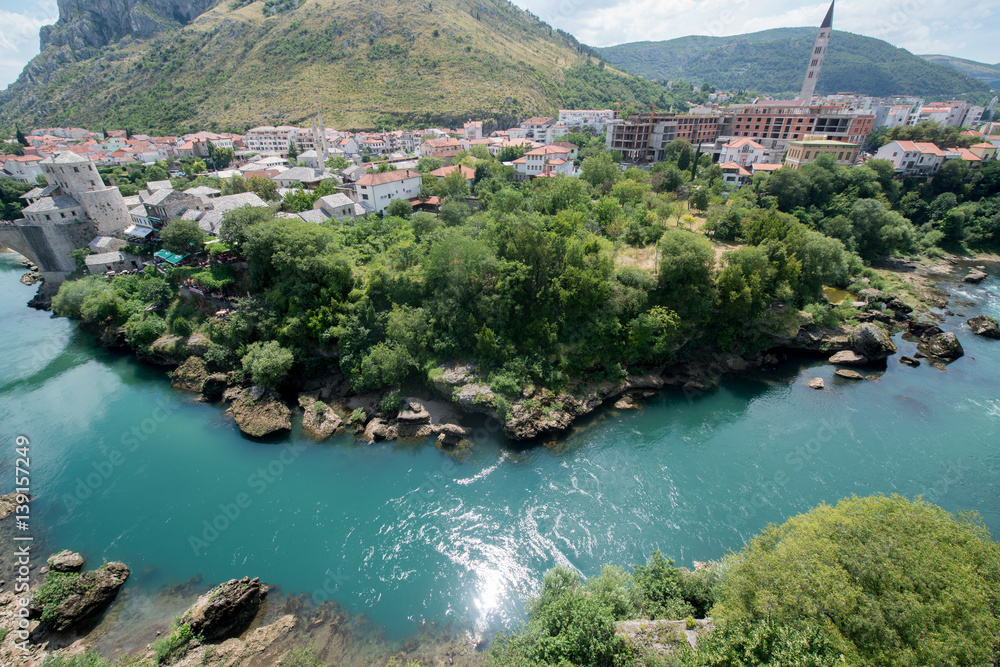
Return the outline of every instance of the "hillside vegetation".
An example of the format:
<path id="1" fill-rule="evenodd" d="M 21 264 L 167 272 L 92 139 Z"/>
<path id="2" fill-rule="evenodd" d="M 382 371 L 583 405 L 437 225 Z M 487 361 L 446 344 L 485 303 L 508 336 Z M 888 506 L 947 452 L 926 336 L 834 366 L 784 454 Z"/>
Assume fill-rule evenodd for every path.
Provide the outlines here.
<path id="1" fill-rule="evenodd" d="M 982 81 L 994 88 L 1000 87 L 1000 63 L 990 64 L 939 54 L 919 55 L 926 61 L 941 65 L 950 67 Z"/>
<path id="2" fill-rule="evenodd" d="M 670 80 L 684 79 L 697 83 L 706 82 L 719 88 L 753 90 L 770 93 L 799 92 L 817 29 L 808 28 L 782 28 L 728 37 L 691 36 L 660 42 L 637 42 L 599 49 L 600 54 L 609 62 L 628 71 L 651 79 Z M 988 90 L 988 85 L 950 67 L 935 64 L 881 40 L 835 30 L 817 87 L 819 95 L 847 91 L 879 96 L 902 94 L 927 96 L 956 94 Z"/>
<path id="3" fill-rule="evenodd" d="M 322 110 L 331 127 L 361 129 L 392 125 L 425 125 L 476 118 L 505 120 L 540 113 L 552 113 L 564 104 L 610 105 L 614 102 L 658 101 L 664 90 L 647 81 L 590 64 L 591 50 L 505 0 L 442 0 L 437 2 L 310 0 L 272 14 L 264 2 L 222 2 L 188 22 L 141 39 L 134 34 L 93 49 L 94 55 L 75 63 L 64 48 L 49 47 L 27 66 L 19 80 L 0 96 L 0 125 L 36 126 L 65 123 L 94 127 L 126 127 L 153 132 L 177 132 L 191 128 L 238 129 L 265 123 L 300 123 Z"/>

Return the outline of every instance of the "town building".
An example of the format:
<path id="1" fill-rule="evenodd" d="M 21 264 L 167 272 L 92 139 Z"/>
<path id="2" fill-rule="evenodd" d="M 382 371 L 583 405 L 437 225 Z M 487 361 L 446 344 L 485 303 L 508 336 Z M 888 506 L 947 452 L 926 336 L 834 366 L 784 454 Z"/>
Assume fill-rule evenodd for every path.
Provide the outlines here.
<path id="1" fill-rule="evenodd" d="M 360 178 L 355 184 L 357 200 L 367 210 L 377 213 L 383 213 L 393 200 L 402 198 L 407 200 L 419 197 L 422 183 L 422 175 L 407 169 L 375 173 L 369 173 Z"/>
<path id="2" fill-rule="evenodd" d="M 523 157 L 514 161 L 516 172 L 523 178 L 550 177 L 561 175 L 572 175 L 574 170 L 569 149 L 553 145 L 546 145 L 529 151 Z"/>
<path id="3" fill-rule="evenodd" d="M 806 139 L 789 142 L 788 148 L 784 158 L 785 166 L 796 170 L 807 164 L 814 162 L 822 155 L 831 155 L 839 166 L 845 166 L 854 165 L 860 145 L 824 139 L 805 138 Z"/>

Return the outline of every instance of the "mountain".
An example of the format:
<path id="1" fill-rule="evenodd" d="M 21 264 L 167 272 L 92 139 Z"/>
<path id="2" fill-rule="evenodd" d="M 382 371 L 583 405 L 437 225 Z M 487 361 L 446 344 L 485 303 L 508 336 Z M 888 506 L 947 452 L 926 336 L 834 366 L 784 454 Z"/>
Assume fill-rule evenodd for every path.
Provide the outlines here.
<path id="1" fill-rule="evenodd" d="M 919 56 L 927 61 L 952 68 L 985 82 L 995 89 L 1000 89 L 1000 63 L 993 65 L 955 57 L 937 54 Z"/>
<path id="2" fill-rule="evenodd" d="M 329 125 L 344 129 L 455 122 L 472 116 L 504 122 L 519 116 L 553 112 L 566 102 L 587 105 L 658 101 L 665 90 L 649 81 L 589 63 L 594 51 L 505 0 L 267 0 L 59 0 L 59 22 L 41 30 L 42 51 L 0 97 L 0 127 L 72 124 L 95 128 L 129 127 L 135 131 L 174 133 L 192 128 L 239 129 L 266 123 L 300 123 L 322 111 Z"/>
<path id="3" fill-rule="evenodd" d="M 627 71 L 652 79 L 669 80 L 684 79 L 696 85 L 704 82 L 729 90 L 743 89 L 769 93 L 799 92 L 816 35 L 817 28 L 781 28 L 728 37 L 692 36 L 658 42 L 638 42 L 598 49 L 599 53 L 610 63 Z M 817 93 L 826 94 L 847 91 L 878 96 L 905 94 L 925 96 L 948 95 L 989 90 L 987 84 L 952 68 L 930 62 L 881 40 L 840 31 L 834 31 L 818 83 Z"/>

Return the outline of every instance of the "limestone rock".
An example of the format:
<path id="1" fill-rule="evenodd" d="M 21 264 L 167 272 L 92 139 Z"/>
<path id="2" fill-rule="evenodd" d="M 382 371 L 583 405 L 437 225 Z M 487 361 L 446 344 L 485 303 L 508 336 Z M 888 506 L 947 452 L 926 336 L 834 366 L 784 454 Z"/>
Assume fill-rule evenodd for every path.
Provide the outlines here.
<path id="1" fill-rule="evenodd" d="M 434 433 L 434 429 L 430 427 L 431 421 L 431 416 L 425 407 L 417 401 L 407 401 L 402 407 L 396 418 L 396 429 L 399 437 L 428 437 Z"/>
<path id="2" fill-rule="evenodd" d="M 850 380 L 864 380 L 865 376 L 858 372 L 853 370 L 845 369 L 839 369 L 835 371 L 835 375 L 842 378 Z"/>
<path id="3" fill-rule="evenodd" d="M 976 269 L 971 269 L 968 275 L 963 278 L 964 282 L 972 284 L 979 284 L 988 277 L 988 274 L 983 271 Z"/>
<path id="4" fill-rule="evenodd" d="M 442 424 L 436 427 L 438 432 L 437 442 L 438 446 L 451 447 L 456 447 L 469 436 L 468 430 L 457 425 L 453 424 Z"/>
<path id="5" fill-rule="evenodd" d="M 808 382 L 808 386 L 812 388 L 817 390 L 821 390 L 825 388 L 825 383 L 823 379 L 818 377 Z"/>
<path id="6" fill-rule="evenodd" d="M 837 353 L 829 358 L 829 363 L 836 365 L 853 366 L 864 366 L 870 363 L 868 359 L 850 350 L 846 350 Z"/>
<path id="7" fill-rule="evenodd" d="M 179 625 L 188 624 L 195 635 L 200 636 L 206 641 L 212 641 L 240 634 L 255 618 L 267 593 L 267 587 L 261 584 L 259 579 L 245 577 L 239 580 L 234 579 L 220 585 L 200 597 L 179 619 Z"/>
<path id="8" fill-rule="evenodd" d="M 313 396 L 303 395 L 299 397 L 299 404 L 303 409 L 303 431 L 309 436 L 318 440 L 324 440 L 343 430 L 343 421 L 331 407 L 320 401 Z"/>
<path id="9" fill-rule="evenodd" d="M 946 332 L 923 339 L 920 344 L 924 351 L 928 356 L 947 361 L 951 361 L 964 356 L 964 349 L 953 332 Z"/>
<path id="10" fill-rule="evenodd" d="M 364 439 L 371 443 L 382 441 L 395 440 L 398 435 L 396 426 L 381 418 L 374 418 L 366 425 L 364 433 Z"/>
<path id="11" fill-rule="evenodd" d="M 206 397 L 214 399 L 223 396 L 230 384 L 230 376 L 226 373 L 214 373 L 207 376 L 203 382 L 201 391 Z"/>
<path id="12" fill-rule="evenodd" d="M 188 337 L 185 343 L 188 350 L 188 353 L 194 356 L 203 356 L 208 352 L 212 345 L 212 340 L 200 333 L 195 333 Z"/>
<path id="13" fill-rule="evenodd" d="M 191 356 L 180 366 L 171 373 L 171 386 L 176 389 L 194 393 L 201 393 L 206 379 L 208 375 L 204 361 L 200 358 L 195 356 Z"/>
<path id="14" fill-rule="evenodd" d="M 988 338 L 995 339 L 1000 339 L 1000 326 L 995 318 L 985 315 L 982 315 L 969 319 L 967 323 L 974 334 Z"/>
<path id="15" fill-rule="evenodd" d="M 47 564 L 52 571 L 61 572 L 78 572 L 83 568 L 84 560 L 79 553 L 64 550 L 60 552 L 52 555 L 47 560 Z"/>
<path id="16" fill-rule="evenodd" d="M 640 409 L 642 406 L 635 399 L 632 395 L 626 394 L 617 400 L 614 405 L 614 408 L 620 410 L 633 410 Z"/>
<path id="17" fill-rule="evenodd" d="M 851 334 L 851 346 L 856 352 L 872 361 L 881 361 L 897 352 L 896 346 L 885 332 L 875 324 L 866 323 L 858 326 Z"/>
<path id="18" fill-rule="evenodd" d="M 939 334 L 944 332 L 935 323 L 931 322 L 910 320 L 907 325 L 908 332 L 912 335 L 921 338 L 925 336 L 931 336 Z"/>
<path id="19" fill-rule="evenodd" d="M 130 574 L 129 568 L 125 564 L 118 562 L 104 564 L 101 568 L 80 574 L 73 583 L 70 593 L 57 605 L 55 619 L 50 623 L 51 630 L 62 631 L 72 627 L 85 619 L 102 611 L 111 603 Z M 43 609 L 37 599 L 33 599 L 29 611 L 31 618 L 36 619 L 41 617 Z"/>
<path id="20" fill-rule="evenodd" d="M 140 358 L 148 363 L 164 366 L 177 366 L 183 363 L 190 356 L 185 343 L 185 339 L 175 335 L 165 335 L 157 339 L 146 348 L 141 348 L 136 352 Z"/>
<path id="21" fill-rule="evenodd" d="M 256 387 L 241 393 L 233 402 L 230 411 L 242 432 L 253 437 L 261 438 L 291 429 L 291 411 L 275 392 L 253 391 L 262 388 Z"/>
<path id="22" fill-rule="evenodd" d="M 19 494 L 12 492 L 8 494 L 0 496 L 0 520 L 4 519 L 9 516 L 15 513 L 18 504 L 17 497 Z M 26 496 L 30 499 L 30 494 L 23 494 Z"/>
<path id="23" fill-rule="evenodd" d="M 913 312 L 913 308 L 901 300 L 897 297 L 894 297 L 886 302 L 886 307 L 898 313 L 908 314 Z"/>

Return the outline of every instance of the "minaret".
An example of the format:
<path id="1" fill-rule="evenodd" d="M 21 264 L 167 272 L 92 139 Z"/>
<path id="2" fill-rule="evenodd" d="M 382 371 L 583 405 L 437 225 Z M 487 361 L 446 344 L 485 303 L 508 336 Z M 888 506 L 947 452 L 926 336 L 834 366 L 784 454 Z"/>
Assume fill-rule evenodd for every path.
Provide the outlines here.
<path id="1" fill-rule="evenodd" d="M 822 64 L 826 54 L 832 32 L 832 28 L 834 5 L 835 0 L 831 4 L 825 18 L 822 23 L 810 58 L 810 62 L 803 85 L 798 99 L 808 104 L 811 100 L 814 93 Z"/>
<path id="2" fill-rule="evenodd" d="M 322 118 L 321 112 L 318 112 L 317 117 L 318 121 L 319 141 L 316 146 L 320 161 L 320 168 L 322 169 L 328 157 L 329 152 L 326 135 L 326 130 Z"/>

